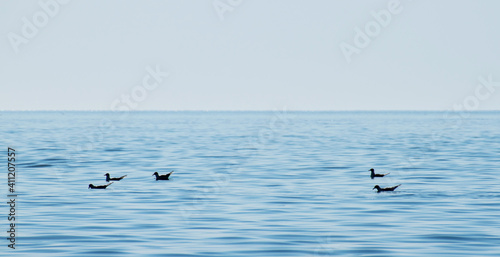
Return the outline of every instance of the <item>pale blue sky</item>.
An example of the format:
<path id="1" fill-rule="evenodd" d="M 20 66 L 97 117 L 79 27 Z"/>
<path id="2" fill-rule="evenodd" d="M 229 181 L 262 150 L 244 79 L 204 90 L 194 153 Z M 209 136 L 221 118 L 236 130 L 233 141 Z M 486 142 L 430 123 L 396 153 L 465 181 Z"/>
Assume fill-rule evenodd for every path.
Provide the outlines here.
<path id="1" fill-rule="evenodd" d="M 500 86 L 478 88 L 480 76 L 500 82 L 500 1 L 464 1 L 400 0 L 397 14 L 391 14 L 391 20 L 372 37 L 370 42 L 348 61 L 341 49 L 342 41 L 355 47 L 356 27 L 364 31 L 366 25 L 377 21 L 370 12 L 388 11 L 391 1 L 273 0 L 241 0 L 167 1 L 70 1 L 66 4 L 45 0 L 39 2 L 57 3 L 59 10 L 53 5 L 45 9 L 37 1 L 0 1 L 0 110 L 106 110 L 125 108 L 136 110 L 269 110 L 285 108 L 289 110 L 447 110 L 456 105 L 467 105 L 473 109 L 500 109 Z M 144 89 L 143 78 L 150 84 L 156 83 L 147 71 L 148 67 L 170 73 L 168 77 L 163 77 L 156 88 Z M 33 19 L 38 19 L 37 33 L 28 34 L 24 18 L 33 24 Z M 219 16 L 213 3 L 223 6 L 233 3 L 232 9 Z M 123 96 L 137 94 L 127 102 Z"/>

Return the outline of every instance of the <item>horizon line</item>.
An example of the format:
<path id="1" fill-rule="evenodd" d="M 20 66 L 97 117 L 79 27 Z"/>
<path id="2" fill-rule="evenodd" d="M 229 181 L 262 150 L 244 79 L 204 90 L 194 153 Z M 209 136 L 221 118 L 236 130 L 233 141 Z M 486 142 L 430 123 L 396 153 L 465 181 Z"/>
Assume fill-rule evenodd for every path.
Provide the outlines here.
<path id="1" fill-rule="evenodd" d="M 189 109 L 177 110 L 134 110 L 120 111 L 116 110 L 96 109 L 95 110 L 89 109 L 39 109 L 41 110 L 34 109 L 30 110 L 27 109 L 23 110 L 0 110 L 0 112 L 62 112 L 60 111 L 67 112 L 262 112 L 279 111 L 302 112 L 388 112 L 392 111 L 397 112 L 444 112 L 448 111 L 455 112 L 471 112 L 494 111 L 500 111 L 500 109 L 469 110 L 462 110 L 458 111 L 454 110 L 436 109 L 423 110 L 415 109 L 380 109 L 376 110 L 360 109 L 351 109 L 347 110 L 331 109 L 314 110 L 302 109 L 272 109 L 254 110 L 250 109 L 240 110 L 221 110 L 217 109 L 209 110 L 193 110 Z"/>

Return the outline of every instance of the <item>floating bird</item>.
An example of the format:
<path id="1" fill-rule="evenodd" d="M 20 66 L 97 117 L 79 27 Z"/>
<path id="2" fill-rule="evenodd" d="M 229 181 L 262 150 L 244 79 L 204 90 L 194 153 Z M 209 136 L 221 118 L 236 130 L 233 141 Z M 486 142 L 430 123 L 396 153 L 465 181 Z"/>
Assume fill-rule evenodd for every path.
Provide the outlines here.
<path id="1" fill-rule="evenodd" d="M 158 172 L 156 172 L 152 175 L 155 176 L 156 176 L 156 180 L 169 180 L 169 176 L 175 171 L 171 171 L 171 172 L 165 175 L 159 175 Z"/>
<path id="2" fill-rule="evenodd" d="M 383 176 L 387 175 L 391 173 L 381 174 L 377 174 L 375 173 L 373 168 L 372 168 L 368 171 L 371 171 L 371 178 L 373 179 L 375 177 L 385 177 Z"/>
<path id="3" fill-rule="evenodd" d="M 116 178 L 110 178 L 110 174 L 108 173 L 106 173 L 105 176 L 106 176 L 106 180 L 107 182 L 112 181 L 119 181 L 125 177 L 128 175 L 126 175 Z"/>
<path id="4" fill-rule="evenodd" d="M 393 187 L 382 188 L 378 185 L 375 185 L 373 189 L 371 190 L 376 189 L 377 189 L 377 193 L 380 193 L 382 191 L 393 191 L 402 184 L 398 184 L 400 185 L 397 185 Z"/>
<path id="5" fill-rule="evenodd" d="M 89 187 L 87 188 L 96 189 L 107 189 L 105 188 L 113 183 L 112 181 L 111 183 L 110 183 L 106 185 L 94 186 L 93 184 L 89 184 Z"/>

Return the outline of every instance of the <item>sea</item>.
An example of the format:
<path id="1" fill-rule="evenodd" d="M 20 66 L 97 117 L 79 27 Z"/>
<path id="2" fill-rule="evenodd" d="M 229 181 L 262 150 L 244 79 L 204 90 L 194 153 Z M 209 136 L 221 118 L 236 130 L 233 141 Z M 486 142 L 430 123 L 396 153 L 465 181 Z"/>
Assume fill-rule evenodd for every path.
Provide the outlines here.
<path id="1" fill-rule="evenodd" d="M 1 182 L 0 256 L 68 256 L 72 257 L 107 256 L 181 257 L 300 256 L 500 256 L 500 112 L 406 111 L 332 111 L 316 112 L 276 110 L 272 111 L 136 111 L 132 112 L 68 111 L 0 111 Z M 89 189 L 89 184 L 106 185 L 104 173 L 110 173 L 112 177 L 127 176 L 104 190 Z M 8 185 L 8 166 L 16 168 L 14 186 Z M 153 172 L 164 174 L 173 171 L 170 180 L 156 181 Z M 400 185 L 394 192 L 377 192 L 373 186 L 389 187 Z M 378 173 L 391 173 L 384 177 L 370 178 L 371 167 Z M 8 202 L 15 201 L 14 215 Z M 15 156 L 10 165 L 8 155 L 13 152 Z M 16 233 L 8 233 L 13 224 Z"/>

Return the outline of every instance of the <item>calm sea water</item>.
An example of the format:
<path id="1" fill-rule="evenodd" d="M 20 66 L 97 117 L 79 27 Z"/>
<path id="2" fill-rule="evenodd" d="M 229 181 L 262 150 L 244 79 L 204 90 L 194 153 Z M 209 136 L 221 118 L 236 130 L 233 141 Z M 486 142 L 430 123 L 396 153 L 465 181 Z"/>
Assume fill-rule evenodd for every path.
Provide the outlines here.
<path id="1" fill-rule="evenodd" d="M 137 112 L 126 114 L 104 112 L 0 112 L 0 142 L 4 171 L 7 172 L 7 146 L 15 148 L 17 153 L 17 238 L 15 250 L 9 249 L 4 238 L 0 247 L 2 256 L 243 256 L 500 256 L 500 112 L 477 112 L 461 117 L 453 113 L 427 112 Z M 126 179 L 114 183 L 105 190 L 88 190 L 88 184 L 103 185 L 106 171 L 113 176 L 127 175 Z M 386 186 L 403 185 L 394 192 L 378 193 L 372 189 L 375 184 Z M 1 204 L 1 230 L 6 238 L 8 208 Z M 154 181 L 153 172 L 166 173 L 175 170 L 169 181 Z M 7 179 L 5 174 L 0 185 L 2 202 L 7 202 Z M 371 179 L 368 170 L 373 167 L 380 173 L 391 172 L 387 177 Z"/>

